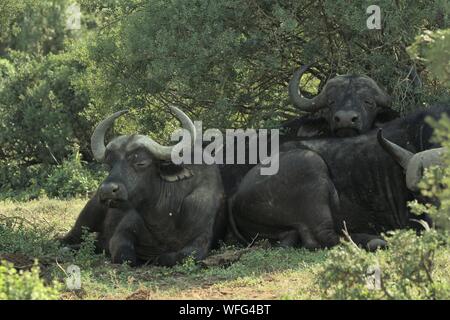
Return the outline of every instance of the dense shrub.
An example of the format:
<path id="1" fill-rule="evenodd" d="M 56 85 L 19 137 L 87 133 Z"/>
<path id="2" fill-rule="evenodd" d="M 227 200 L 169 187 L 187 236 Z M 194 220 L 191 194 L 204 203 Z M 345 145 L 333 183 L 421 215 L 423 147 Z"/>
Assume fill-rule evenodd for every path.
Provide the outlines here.
<path id="1" fill-rule="evenodd" d="M 198 116 L 208 125 L 220 128 L 234 126 L 276 126 L 282 121 L 299 115 L 287 100 L 287 82 L 298 65 L 317 61 L 311 77 L 314 81 L 305 94 L 313 93 L 335 74 L 356 73 L 369 75 L 386 88 L 393 98 L 395 109 L 408 111 L 424 104 L 449 98 L 449 92 L 431 79 L 421 64 L 417 65 L 405 50 L 422 29 L 433 30 L 449 26 L 450 7 L 445 0 L 415 1 L 413 6 L 407 1 L 377 1 L 382 13 L 382 30 L 369 30 L 365 24 L 368 17 L 366 10 L 372 1 L 359 1 L 350 5 L 344 1 L 327 0 L 323 1 L 258 1 L 224 0 L 214 1 L 196 0 L 188 5 L 182 0 L 168 2 L 163 0 L 141 1 L 118 0 L 107 4 L 99 0 L 82 0 L 83 4 L 96 12 L 103 30 L 89 46 L 89 58 L 96 62 L 92 70 L 96 80 L 92 82 L 91 95 L 102 109 L 117 103 L 141 108 L 153 103 L 153 112 L 170 103 L 178 105 Z M 415 68 L 422 81 L 413 80 Z"/>
<path id="2" fill-rule="evenodd" d="M 40 164 L 29 166 L 22 166 L 18 165 L 13 162 L 0 162 L 0 198 L 13 198 L 19 200 L 26 200 L 44 196 L 64 198 L 79 196 L 86 196 L 91 192 L 95 191 L 102 180 L 105 176 L 105 172 L 101 166 L 94 164 L 89 164 L 81 160 L 81 155 L 77 147 L 73 147 L 71 154 L 59 164 L 55 165 L 50 165 Z"/>
<path id="3" fill-rule="evenodd" d="M 442 242 L 447 238 L 433 230 L 427 230 L 420 238 L 412 231 L 402 231 L 390 232 L 388 240 L 389 250 L 380 250 L 375 253 L 368 252 L 349 242 L 344 243 L 341 247 L 333 249 L 319 276 L 319 282 L 324 298 L 343 299 L 450 299 L 450 283 L 446 282 L 435 276 L 436 255 L 440 252 L 439 247 L 443 245 L 449 245 Z"/>
<path id="4" fill-rule="evenodd" d="M 44 1 L 26 0 L 2 0 L 0 7 L 0 56 L 8 55 L 8 50 L 15 50 L 37 55 L 44 55 L 51 52 L 55 53 L 61 51 L 64 47 L 64 41 L 70 38 L 71 34 L 65 29 L 65 11 L 67 7 L 72 0 L 48 0 Z"/>
<path id="5" fill-rule="evenodd" d="M 39 268 L 36 264 L 30 271 L 17 271 L 12 264 L 2 261 L 0 264 L 0 300 L 53 300 L 58 299 L 60 287 L 58 284 L 54 283 L 50 285 L 45 285 L 44 281 L 39 276 Z"/>
<path id="6" fill-rule="evenodd" d="M 83 71 L 84 67 L 74 55 L 50 55 L 40 59 L 34 59 L 29 56 L 21 54 L 15 54 L 13 62 L 16 66 L 15 72 L 3 83 L 3 88 L 0 92 L 0 144 L 2 148 L 1 154 L 4 159 L 14 160 L 23 165 L 41 163 L 50 164 L 63 159 L 67 156 L 73 143 L 79 143 L 82 152 L 89 156 L 88 143 L 92 125 L 85 119 L 80 114 L 89 102 L 87 94 L 75 88 L 73 81 Z"/>
<path id="7" fill-rule="evenodd" d="M 73 196 L 82 195 L 86 196 L 88 193 L 96 190 L 103 175 L 102 176 L 103 171 L 96 172 L 88 167 L 86 162 L 82 161 L 79 151 L 75 149 L 69 158 L 59 165 L 55 166 L 44 183 L 43 187 L 47 195 L 53 197 L 63 197 L 65 198 Z"/>

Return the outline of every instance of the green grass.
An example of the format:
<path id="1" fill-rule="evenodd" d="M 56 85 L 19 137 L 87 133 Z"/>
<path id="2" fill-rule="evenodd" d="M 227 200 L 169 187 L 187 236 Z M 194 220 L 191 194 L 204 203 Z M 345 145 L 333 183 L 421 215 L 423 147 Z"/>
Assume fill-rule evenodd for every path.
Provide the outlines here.
<path id="1" fill-rule="evenodd" d="M 0 255 L 21 259 L 27 262 L 39 259 L 42 277 L 48 281 L 55 279 L 63 283 L 66 276 L 63 270 L 71 264 L 76 264 L 81 267 L 82 287 L 81 291 L 71 291 L 64 289 L 61 295 L 61 299 L 242 299 L 318 299 L 323 298 L 317 284 L 317 278 L 322 267 L 329 255 L 327 250 L 312 252 L 303 249 L 255 248 L 243 254 L 239 260 L 228 266 L 216 266 L 206 267 L 188 260 L 184 264 L 171 268 L 149 266 L 134 268 L 124 265 L 112 265 L 104 255 L 93 255 L 88 244 L 79 252 L 63 252 L 54 238 L 68 231 L 86 202 L 86 199 L 64 200 L 41 199 L 28 202 L 0 202 Z M 439 253 L 436 274 L 450 281 L 450 252 L 446 249 Z M 215 255 L 227 252 L 235 253 L 242 248 L 222 247 Z"/>

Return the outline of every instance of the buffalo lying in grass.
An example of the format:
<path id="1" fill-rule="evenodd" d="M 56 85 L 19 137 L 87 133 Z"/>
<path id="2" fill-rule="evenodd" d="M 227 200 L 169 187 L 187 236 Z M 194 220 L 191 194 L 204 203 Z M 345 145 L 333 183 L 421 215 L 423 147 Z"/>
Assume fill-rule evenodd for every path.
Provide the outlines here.
<path id="1" fill-rule="evenodd" d="M 334 77 L 327 82 L 322 90 L 316 97 L 309 99 L 302 96 L 299 86 L 302 75 L 308 70 L 309 66 L 303 66 L 295 72 L 288 86 L 290 100 L 298 110 L 310 113 L 308 115 L 283 124 L 279 143 L 290 141 L 299 137 L 307 139 L 313 138 L 354 136 L 365 133 L 378 126 L 399 116 L 391 107 L 391 98 L 378 85 L 374 80 L 366 76 L 348 75 L 342 75 Z M 234 194 L 244 176 L 255 165 L 247 162 L 243 165 L 221 165 L 220 169 L 226 195 L 230 197 Z"/>
<path id="2" fill-rule="evenodd" d="M 97 127 L 92 135 L 91 146 L 95 159 L 107 165 L 109 169 L 109 175 L 103 182 L 96 193 L 81 212 L 74 226 L 62 240 L 63 243 L 72 245 L 80 243 L 83 226 L 94 232 L 98 232 L 98 246 L 109 253 L 114 263 L 121 263 L 127 261 L 134 265 L 140 262 L 150 261 L 167 266 L 172 266 L 190 254 L 197 259 L 203 259 L 222 235 L 226 226 L 224 212 L 224 194 L 219 172 L 217 166 L 197 165 L 176 165 L 171 162 L 171 153 L 174 146 L 162 146 L 147 136 L 139 135 L 124 135 L 115 138 L 105 146 L 104 141 L 106 131 L 112 126 L 114 120 L 126 112 L 120 111 L 103 120 Z M 172 106 L 173 112 L 181 122 L 184 128 L 190 132 L 191 141 L 181 140 L 179 144 L 192 144 L 196 136 L 195 126 L 185 113 Z"/>
<path id="3" fill-rule="evenodd" d="M 430 140 L 432 129 L 424 120 L 427 116 L 439 118 L 442 113 L 449 113 L 447 109 L 435 107 L 425 111 L 416 112 L 404 118 L 395 120 L 385 125 L 383 129 L 384 138 L 375 130 L 367 134 L 349 138 L 294 141 L 284 144 L 280 149 L 278 174 L 270 176 L 260 176 L 259 165 L 250 170 L 244 178 L 231 202 L 230 221 L 239 237 L 244 241 L 249 241 L 256 236 L 273 240 L 283 246 L 301 246 L 311 249 L 329 247 L 338 243 L 340 233 L 344 227 L 344 223 L 354 241 L 365 248 L 372 250 L 386 244 L 379 235 L 385 231 L 409 227 L 419 229 L 420 224 L 413 221 L 415 217 L 408 211 L 407 202 L 417 197 L 417 183 L 420 179 L 424 168 L 437 163 L 442 149 L 432 149 L 436 147 Z M 429 222 L 429 218 L 424 215 L 420 218 Z"/>

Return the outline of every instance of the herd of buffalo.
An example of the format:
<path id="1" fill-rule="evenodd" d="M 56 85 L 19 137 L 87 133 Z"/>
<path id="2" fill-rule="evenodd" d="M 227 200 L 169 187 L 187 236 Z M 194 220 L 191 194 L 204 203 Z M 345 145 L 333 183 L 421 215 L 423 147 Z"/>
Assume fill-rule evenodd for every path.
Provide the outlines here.
<path id="1" fill-rule="evenodd" d="M 436 105 L 401 118 L 391 107 L 391 99 L 370 77 L 349 75 L 337 76 L 328 81 L 320 93 L 312 99 L 304 98 L 299 89 L 300 79 L 309 67 L 301 67 L 294 75 L 289 84 L 289 99 L 298 110 L 321 115 L 302 117 L 287 124 L 281 139 L 278 174 L 272 175 L 260 175 L 260 164 L 190 164 L 176 165 L 170 161 L 174 146 L 162 146 L 147 136 L 135 134 L 118 136 L 105 145 L 105 135 L 116 119 L 127 111 L 119 111 L 100 122 L 92 135 L 91 146 L 94 158 L 108 166 L 109 174 L 83 209 L 70 232 L 61 239 L 63 244 L 74 247 L 81 243 L 83 227 L 98 234 L 97 243 L 99 249 L 109 254 L 114 264 L 128 261 L 133 265 L 149 262 L 170 267 L 190 255 L 200 261 L 222 240 L 232 235 L 244 244 L 259 239 L 268 239 L 275 245 L 318 249 L 337 245 L 344 229 L 358 245 L 368 250 L 374 250 L 388 246 L 381 233 L 394 229 L 411 228 L 420 231 L 422 225 L 418 219 L 432 223 L 427 215 L 413 216 L 407 205 L 408 200 L 433 201 L 422 197 L 417 187 L 425 169 L 433 165 L 443 165 L 440 157 L 443 150 L 431 140 L 433 129 L 428 125 L 427 116 L 438 120 L 443 113 L 450 114 L 450 108 Z M 191 135 L 192 139 L 181 139 L 178 144 L 193 144 L 196 136 L 196 128 L 190 118 L 176 107 L 171 107 L 172 112 Z"/>

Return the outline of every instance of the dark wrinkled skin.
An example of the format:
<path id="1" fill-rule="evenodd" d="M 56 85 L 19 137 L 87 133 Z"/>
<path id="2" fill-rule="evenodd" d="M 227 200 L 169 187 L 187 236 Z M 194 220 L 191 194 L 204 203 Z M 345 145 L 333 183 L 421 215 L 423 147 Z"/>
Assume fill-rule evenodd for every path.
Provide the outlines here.
<path id="1" fill-rule="evenodd" d="M 281 126 L 280 141 L 280 145 L 284 142 L 294 140 L 299 138 L 308 139 L 354 136 L 365 133 L 375 128 L 381 127 L 386 123 L 396 118 L 399 116 L 397 112 L 388 107 L 377 104 L 378 96 L 385 95 L 373 80 L 365 76 L 347 75 L 333 78 L 327 84 L 324 89 L 327 102 L 327 106 L 314 114 L 307 115 L 290 121 L 285 123 Z M 251 164 L 241 165 L 228 164 L 219 166 L 224 185 L 225 192 L 228 198 L 232 196 L 237 189 L 240 182 L 248 171 L 255 166 Z M 354 122 L 350 121 L 355 117 L 357 118 Z M 336 119 L 340 117 L 339 121 Z"/>
<path id="2" fill-rule="evenodd" d="M 94 232 L 98 232 L 98 247 L 111 255 L 113 263 L 122 263 L 128 260 L 133 266 L 147 261 L 170 267 L 190 255 L 199 260 L 204 258 L 223 236 L 226 226 L 224 211 L 224 196 L 220 175 L 217 166 L 195 165 L 175 166 L 156 159 L 145 149 L 129 150 L 125 152 L 125 148 L 133 137 L 121 136 L 115 146 L 108 145 L 104 162 L 109 166 L 109 174 L 96 193 L 83 209 L 71 231 L 62 239 L 63 243 L 71 245 L 80 244 L 83 226 Z M 192 177 L 173 182 L 168 182 L 160 176 L 176 173 L 187 168 L 193 173 Z M 117 187 L 115 192 L 111 192 L 111 183 Z"/>
<path id="3" fill-rule="evenodd" d="M 248 241 L 257 235 L 261 238 L 267 238 L 283 246 L 301 246 L 311 249 L 330 247 L 337 244 L 345 222 L 352 239 L 359 245 L 369 250 L 374 250 L 387 245 L 379 234 L 392 229 L 411 228 L 418 230 L 422 227 L 409 219 L 414 218 L 431 222 L 428 216 L 414 217 L 407 208 L 407 202 L 418 197 L 407 189 L 403 170 L 378 143 L 376 136 L 377 129 L 367 134 L 345 139 L 335 139 L 299 140 L 285 143 L 280 149 L 280 169 L 277 175 L 269 176 L 260 176 L 258 166 L 252 168 L 242 181 L 232 201 L 231 218 L 236 226 L 235 231 L 241 239 Z M 397 119 L 385 125 L 383 130 L 384 137 L 414 153 L 436 147 L 430 140 L 432 130 L 424 121 L 425 116 L 430 115 L 437 119 L 442 112 L 450 113 L 449 109 L 436 107 L 426 111 L 419 112 L 402 119 Z"/>
<path id="4" fill-rule="evenodd" d="M 387 106 L 380 104 L 380 100 L 390 103 L 390 99 L 374 81 L 366 76 L 348 75 L 336 77 L 328 81 L 323 90 L 325 104 L 324 108 L 312 114 L 289 121 L 282 126 L 289 130 L 289 135 L 306 138 L 345 137 L 349 137 L 366 133 L 383 123 L 390 121 L 398 117 L 398 113 Z"/>
<path id="5" fill-rule="evenodd" d="M 335 137 L 333 131 L 331 131 L 330 126 L 326 118 L 326 114 L 323 112 L 315 114 L 307 115 L 286 122 L 281 125 L 281 129 L 285 140 L 293 140 L 297 138 L 309 139 L 330 138 Z M 375 128 L 381 128 L 386 123 L 399 117 L 399 113 L 389 108 L 379 109 L 379 112 L 375 115 L 375 119 L 370 127 L 369 131 Z M 359 134 L 358 132 L 351 129 L 347 130 L 343 128 L 340 132 L 340 134 L 345 136 L 346 131 L 349 136 L 355 136 Z"/>
<path id="6" fill-rule="evenodd" d="M 330 135 L 338 137 L 347 137 L 365 133 L 369 131 L 373 128 L 377 115 L 390 108 L 380 106 L 377 102 L 377 96 L 384 94 L 373 80 L 364 76 L 347 75 L 334 78 L 329 81 L 326 87 L 326 97 L 327 111 L 325 117 L 329 125 Z"/>

